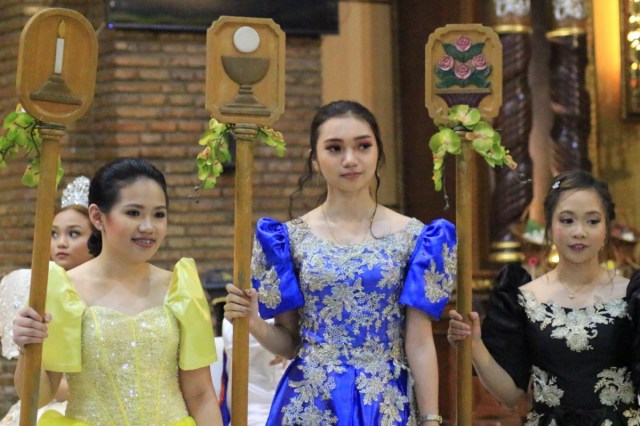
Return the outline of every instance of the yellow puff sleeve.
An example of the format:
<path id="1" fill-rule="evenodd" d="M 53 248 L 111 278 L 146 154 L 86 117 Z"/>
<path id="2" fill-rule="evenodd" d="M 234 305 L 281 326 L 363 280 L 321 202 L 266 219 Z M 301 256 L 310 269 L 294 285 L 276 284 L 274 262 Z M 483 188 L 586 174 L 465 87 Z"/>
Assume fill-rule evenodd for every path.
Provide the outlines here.
<path id="1" fill-rule="evenodd" d="M 49 262 L 47 294 L 45 312 L 52 314 L 52 319 L 48 327 L 48 335 L 43 344 L 42 364 L 44 369 L 50 371 L 71 373 L 81 371 L 81 331 L 82 317 L 86 307 L 69 280 L 64 269 L 53 262 Z"/>
<path id="2" fill-rule="evenodd" d="M 182 258 L 174 267 L 172 279 L 165 303 L 178 320 L 180 332 L 179 367 L 183 370 L 191 370 L 207 366 L 216 361 L 217 359 L 210 313 L 194 260 L 189 258 Z"/>

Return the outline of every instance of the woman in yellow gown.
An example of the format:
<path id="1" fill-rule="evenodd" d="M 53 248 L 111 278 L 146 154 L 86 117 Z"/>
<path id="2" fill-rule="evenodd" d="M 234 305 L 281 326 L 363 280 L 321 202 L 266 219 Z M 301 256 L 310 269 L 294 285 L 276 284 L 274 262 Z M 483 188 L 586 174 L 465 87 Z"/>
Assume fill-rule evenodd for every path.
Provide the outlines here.
<path id="1" fill-rule="evenodd" d="M 41 381 L 40 403 L 50 400 L 63 372 L 67 374 L 69 386 L 69 400 L 65 417 L 53 412 L 44 414 L 38 424 L 48 426 L 156 425 L 160 426 L 222 425 L 208 366 L 217 359 L 208 307 L 193 259 L 180 259 L 171 273 L 148 263 L 166 237 L 168 201 L 164 175 L 146 160 L 128 158 L 114 161 L 101 168 L 91 181 L 89 193 L 89 216 L 97 231 L 89 240 L 89 247 L 96 258 L 67 272 L 53 264 L 50 265 L 47 295 L 47 313 L 43 319 L 31 307 L 20 310 L 14 322 L 14 340 L 18 346 L 43 342 L 43 377 Z M 16 374 L 17 386 L 22 383 L 23 361 L 20 357 Z"/>

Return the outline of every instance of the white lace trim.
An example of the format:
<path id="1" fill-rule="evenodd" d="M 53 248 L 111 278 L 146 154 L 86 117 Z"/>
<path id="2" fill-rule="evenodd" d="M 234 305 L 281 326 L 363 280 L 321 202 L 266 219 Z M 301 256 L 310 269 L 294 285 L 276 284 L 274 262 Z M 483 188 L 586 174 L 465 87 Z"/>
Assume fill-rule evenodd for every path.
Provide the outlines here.
<path id="1" fill-rule="evenodd" d="M 551 337 L 557 339 L 564 339 L 569 349 L 576 352 L 594 349 L 588 342 L 597 336 L 598 332 L 596 328 L 598 324 L 609 324 L 616 318 L 628 317 L 626 300 L 619 298 L 604 301 L 598 297 L 592 305 L 582 308 L 568 310 L 553 302 L 547 303 L 538 302 L 531 292 L 522 292 L 518 297 L 519 304 L 523 307 L 528 318 L 535 323 L 539 323 L 540 330 L 544 330 L 550 325 L 553 329 Z"/>

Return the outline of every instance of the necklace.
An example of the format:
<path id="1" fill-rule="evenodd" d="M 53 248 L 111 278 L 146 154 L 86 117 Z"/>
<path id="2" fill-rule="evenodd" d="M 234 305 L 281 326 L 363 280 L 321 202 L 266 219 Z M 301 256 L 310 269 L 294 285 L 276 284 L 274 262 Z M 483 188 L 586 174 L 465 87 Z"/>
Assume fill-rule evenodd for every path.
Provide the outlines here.
<path id="1" fill-rule="evenodd" d="M 338 244 L 345 245 L 341 241 L 336 238 L 330 225 L 328 216 L 325 205 L 323 202 L 322 207 L 323 216 L 328 230 L 333 241 Z M 362 238 L 357 244 L 362 244 L 366 239 L 371 232 L 371 227 L 374 220 L 375 212 L 376 214 L 376 210 L 374 207 L 374 211 L 369 219 L 367 229 Z"/>
<path id="2" fill-rule="evenodd" d="M 569 298 L 570 299 L 574 299 L 576 294 L 581 291 L 584 287 L 585 286 L 581 286 L 577 291 L 571 291 L 569 287 L 564 283 L 559 281 L 561 285 L 565 288 L 568 294 Z"/>
<path id="3" fill-rule="evenodd" d="M 558 281 L 566 290 L 570 299 L 573 300 L 577 294 L 583 290 L 585 288 L 594 286 L 593 284 L 589 284 L 580 286 L 581 287 L 576 290 L 572 291 L 569 286 L 565 283 L 559 280 Z"/>

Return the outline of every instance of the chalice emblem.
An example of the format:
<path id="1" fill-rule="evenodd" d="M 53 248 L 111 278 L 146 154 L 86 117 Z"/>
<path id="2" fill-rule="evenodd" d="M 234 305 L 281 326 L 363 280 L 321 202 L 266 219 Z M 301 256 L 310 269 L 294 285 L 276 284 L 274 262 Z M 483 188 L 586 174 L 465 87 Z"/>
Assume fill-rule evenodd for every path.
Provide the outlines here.
<path id="1" fill-rule="evenodd" d="M 221 59 L 225 72 L 233 81 L 239 85 L 238 93 L 231 102 L 219 109 L 223 114 L 270 116 L 270 110 L 259 102 L 254 95 L 253 86 L 264 78 L 270 66 L 270 58 L 247 56 L 234 56 L 222 55 Z M 260 45 L 260 36 L 254 28 L 247 26 L 242 26 L 235 31 L 233 38 L 233 45 L 239 52 L 245 54 L 255 52 Z"/>

